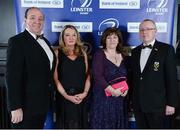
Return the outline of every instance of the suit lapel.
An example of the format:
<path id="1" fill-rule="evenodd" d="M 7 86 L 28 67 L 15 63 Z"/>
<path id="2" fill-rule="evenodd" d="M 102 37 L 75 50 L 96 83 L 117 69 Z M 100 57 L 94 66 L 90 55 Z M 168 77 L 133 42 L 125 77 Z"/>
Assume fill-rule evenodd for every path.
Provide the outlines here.
<path id="1" fill-rule="evenodd" d="M 141 50 L 141 46 L 138 46 L 138 47 L 135 53 L 135 61 L 137 61 L 137 66 L 139 75 L 141 73 L 140 64 L 140 60 Z"/>
<path id="2" fill-rule="evenodd" d="M 41 56 L 45 58 L 49 61 L 48 57 L 46 53 L 39 43 L 33 38 L 34 37 L 30 35 L 32 34 L 28 34 L 30 33 L 26 30 L 24 31 L 28 38 L 29 38 L 29 42 L 27 42 L 34 45 L 32 46 L 37 46 L 33 48 L 36 49 L 38 49 L 38 52 L 40 52 L 40 55 L 43 55 Z M 47 45 L 47 41 L 44 37 L 44 39 Z"/>
<path id="3" fill-rule="evenodd" d="M 49 60 L 47 55 L 45 51 L 37 41 L 36 40 L 36 45 L 38 48 L 40 52 L 43 57 Z M 46 41 L 45 43 L 47 44 Z"/>
<path id="4" fill-rule="evenodd" d="M 54 52 L 50 45 L 49 41 L 45 38 L 44 37 L 45 42 L 46 42 L 50 49 L 53 54 L 53 58 L 52 69 L 54 71 L 56 63 L 56 57 Z"/>
<path id="5" fill-rule="evenodd" d="M 148 59 L 142 73 L 145 73 L 149 67 L 151 65 L 152 65 L 153 60 L 158 51 L 158 48 L 157 41 L 155 41 L 154 45 Z"/>

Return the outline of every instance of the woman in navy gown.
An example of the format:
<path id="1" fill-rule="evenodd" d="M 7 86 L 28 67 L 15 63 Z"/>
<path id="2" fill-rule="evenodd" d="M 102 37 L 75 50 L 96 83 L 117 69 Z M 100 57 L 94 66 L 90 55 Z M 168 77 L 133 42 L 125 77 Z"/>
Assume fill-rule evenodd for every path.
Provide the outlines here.
<path id="1" fill-rule="evenodd" d="M 127 128 L 128 126 L 127 110 L 126 105 L 126 100 L 125 96 L 127 95 L 128 89 L 124 92 L 122 92 L 118 89 L 113 89 L 111 82 L 113 80 L 118 78 L 120 80 L 126 80 L 127 72 L 125 65 L 124 58 L 125 54 L 124 49 L 122 45 L 123 44 L 121 32 L 116 28 L 112 27 L 110 27 L 105 30 L 102 36 L 101 43 L 103 47 L 103 48 L 97 51 L 94 55 L 92 63 L 92 68 L 93 86 L 91 110 L 90 115 L 90 120 L 91 128 L 97 129 L 101 128 L 102 129 L 110 129 Z M 112 96 L 106 96 L 105 91 L 106 91 L 110 92 Z"/>

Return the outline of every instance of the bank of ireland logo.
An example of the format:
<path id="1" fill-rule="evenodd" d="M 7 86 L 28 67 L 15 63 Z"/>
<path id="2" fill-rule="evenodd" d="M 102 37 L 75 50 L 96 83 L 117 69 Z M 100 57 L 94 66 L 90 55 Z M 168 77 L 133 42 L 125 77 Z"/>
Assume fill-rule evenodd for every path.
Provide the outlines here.
<path id="1" fill-rule="evenodd" d="M 168 8 L 166 7 L 168 2 L 168 0 L 148 0 L 147 5 L 147 12 L 150 13 L 155 13 L 157 15 L 162 15 L 167 12 L 168 12 Z"/>
<path id="2" fill-rule="evenodd" d="M 98 31 L 98 35 L 102 35 L 102 34 L 106 28 L 110 27 L 114 27 L 118 28 L 119 26 L 119 21 L 117 19 L 113 18 L 109 18 L 104 20 L 99 24 Z"/>
<path id="3" fill-rule="evenodd" d="M 61 5 L 62 3 L 62 1 L 60 0 L 53 0 L 52 3 L 52 5 Z"/>
<path id="4" fill-rule="evenodd" d="M 72 0 L 71 3 L 71 9 L 70 7 L 71 12 L 77 12 L 81 14 L 90 14 L 88 13 L 92 12 L 92 8 L 90 7 L 92 2 L 92 0 Z"/>

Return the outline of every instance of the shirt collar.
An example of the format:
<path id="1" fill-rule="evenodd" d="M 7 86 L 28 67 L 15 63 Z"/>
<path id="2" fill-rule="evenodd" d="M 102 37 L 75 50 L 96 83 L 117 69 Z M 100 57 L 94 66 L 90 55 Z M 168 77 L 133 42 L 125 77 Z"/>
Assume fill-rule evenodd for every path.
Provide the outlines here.
<path id="1" fill-rule="evenodd" d="M 155 38 L 154 40 L 147 44 L 143 43 L 143 45 L 152 45 L 153 46 L 155 42 Z"/>
<path id="2" fill-rule="evenodd" d="M 36 38 L 36 34 L 34 34 L 31 32 L 30 31 L 28 28 L 25 29 L 32 35 L 35 40 Z M 40 33 L 43 34 L 43 32 Z"/>

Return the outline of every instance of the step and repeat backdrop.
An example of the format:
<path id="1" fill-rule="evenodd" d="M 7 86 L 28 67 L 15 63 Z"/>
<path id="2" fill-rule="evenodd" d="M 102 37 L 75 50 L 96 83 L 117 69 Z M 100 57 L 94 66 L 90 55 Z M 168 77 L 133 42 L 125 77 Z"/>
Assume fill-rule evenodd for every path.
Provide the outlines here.
<path id="1" fill-rule="evenodd" d="M 82 41 L 89 47 L 89 51 L 95 48 L 99 47 L 101 35 L 105 28 L 110 27 L 116 27 L 120 29 L 123 33 L 125 44 L 127 46 L 136 46 L 142 43 L 139 39 L 138 29 L 141 21 L 148 18 L 153 20 L 157 23 L 158 32 L 157 39 L 172 45 L 173 28 L 175 9 L 175 0 L 20 0 L 14 0 L 16 21 L 16 32 L 18 33 L 24 30 L 24 14 L 25 10 L 29 7 L 35 6 L 41 8 L 45 15 L 45 23 L 44 34 L 50 41 L 53 46 L 58 44 L 57 42 L 61 31 L 66 24 L 72 24 L 76 26 L 81 35 Z"/>
<path id="2" fill-rule="evenodd" d="M 14 0 L 16 21 L 16 33 L 19 33 L 25 30 L 24 23 L 24 13 L 27 8 L 33 6 L 41 8 L 45 15 L 45 25 L 43 31 L 46 37 L 50 41 L 52 46 L 58 45 L 58 41 L 59 35 L 63 28 L 67 24 L 71 24 L 75 26 L 81 34 L 81 38 L 87 48 L 87 52 L 90 53 L 94 52 L 94 50 L 100 46 L 100 39 L 103 32 L 107 27 L 117 27 L 122 31 L 124 39 L 125 46 L 131 47 L 141 44 L 141 42 L 139 39 L 139 23 L 145 19 L 153 19 L 156 23 L 158 30 L 157 39 L 161 41 L 165 42 L 172 45 L 173 37 L 173 32 L 175 9 L 175 0 L 20 0 Z M 50 111 L 46 122 L 45 128 L 52 128 L 53 122 L 53 115 Z M 130 126 L 133 128 L 133 125 Z"/>

